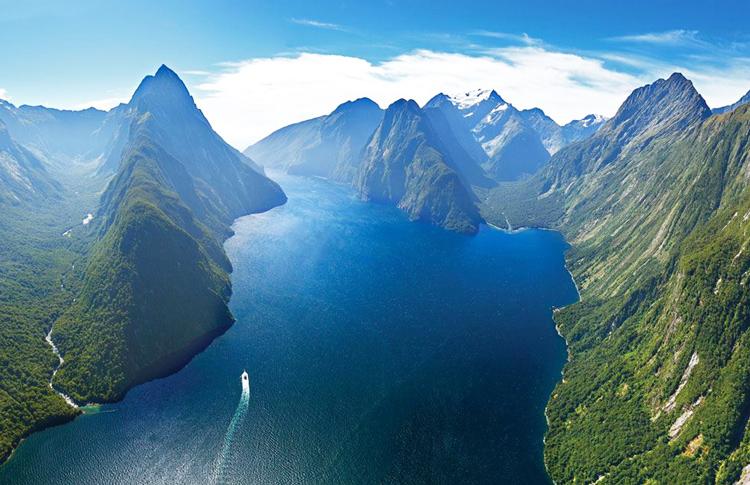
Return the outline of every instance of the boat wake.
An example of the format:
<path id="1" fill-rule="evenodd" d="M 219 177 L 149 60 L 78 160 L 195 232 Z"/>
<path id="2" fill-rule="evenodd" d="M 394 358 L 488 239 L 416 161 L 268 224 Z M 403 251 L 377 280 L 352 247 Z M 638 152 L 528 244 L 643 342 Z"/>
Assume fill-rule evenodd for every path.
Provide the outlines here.
<path id="1" fill-rule="evenodd" d="M 227 483 L 235 483 L 231 476 L 228 476 L 227 464 L 230 460 L 231 447 L 236 431 L 243 422 L 247 412 L 249 403 L 249 380 L 247 372 L 244 370 L 241 376 L 242 392 L 237 408 L 231 420 L 224 439 L 223 445 L 216 462 L 214 476 L 216 484 Z"/>

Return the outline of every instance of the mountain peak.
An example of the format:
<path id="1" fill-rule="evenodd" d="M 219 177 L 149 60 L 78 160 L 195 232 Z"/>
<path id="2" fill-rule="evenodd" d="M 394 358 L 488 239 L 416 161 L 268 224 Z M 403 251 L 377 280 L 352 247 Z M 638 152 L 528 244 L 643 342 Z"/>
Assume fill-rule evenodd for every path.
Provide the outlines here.
<path id="1" fill-rule="evenodd" d="M 185 85 L 176 73 L 166 66 L 162 64 L 154 75 L 146 76 L 142 81 L 131 98 L 130 105 L 134 104 L 147 110 L 149 106 L 162 105 L 166 103 L 175 104 L 187 104 L 194 107 L 194 102 Z"/>
<path id="2" fill-rule="evenodd" d="M 177 74 L 174 71 L 164 64 L 162 64 L 158 69 L 155 74 L 154 77 L 158 78 L 163 77 L 169 77 L 178 78 Z"/>
<path id="3" fill-rule="evenodd" d="M 455 106 L 462 110 L 468 109 L 481 103 L 490 100 L 494 101 L 496 103 L 506 103 L 494 89 L 476 89 L 457 94 L 447 96 Z"/>
<path id="4" fill-rule="evenodd" d="M 364 97 L 353 100 L 347 101 L 339 105 L 331 114 L 340 113 L 355 109 L 374 110 L 380 110 L 379 105 L 369 98 Z"/>
<path id="5" fill-rule="evenodd" d="M 679 73 L 674 73 L 667 79 L 660 79 L 651 84 L 640 87 L 632 92 L 609 123 L 610 128 L 615 128 L 619 126 L 627 127 L 627 131 L 632 134 L 654 128 L 684 129 L 695 122 L 702 120 L 711 115 L 711 111 L 702 97 L 693 86 L 692 82 Z"/>
<path id="6" fill-rule="evenodd" d="M 392 103 L 392 104 L 388 106 L 387 111 L 410 110 L 414 111 L 415 110 L 419 111 L 420 109 L 418 105 L 415 101 L 411 99 L 407 100 L 403 98 L 400 98 Z"/>
<path id="7" fill-rule="evenodd" d="M 678 72 L 673 72 L 670 76 L 667 80 L 667 81 L 672 82 L 679 82 L 681 83 L 686 82 L 690 82 L 682 73 Z"/>

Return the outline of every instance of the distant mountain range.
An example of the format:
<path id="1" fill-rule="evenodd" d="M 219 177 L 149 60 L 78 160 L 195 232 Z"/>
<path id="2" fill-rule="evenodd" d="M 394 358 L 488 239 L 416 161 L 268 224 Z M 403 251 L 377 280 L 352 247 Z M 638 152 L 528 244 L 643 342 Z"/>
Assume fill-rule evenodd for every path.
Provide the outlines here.
<path id="1" fill-rule="evenodd" d="M 4 123 L 0 118 L 0 203 L 20 204 L 45 197 L 54 198 L 59 197 L 60 186 L 50 175 L 42 162 L 30 151 L 15 141 L 10 135 Z"/>
<path id="2" fill-rule="evenodd" d="M 247 148 L 244 153 L 266 166 L 284 170 L 291 174 L 326 177 L 343 181 L 352 181 L 360 161 L 361 152 L 383 116 L 383 110 L 367 97 L 360 99 L 342 104 L 327 116 L 323 116 L 291 125 L 276 131 L 262 141 Z"/>
<path id="3" fill-rule="evenodd" d="M 454 96 L 438 94 L 421 108 L 414 103 L 395 103 L 389 109 L 408 105 L 412 122 L 419 126 L 403 126 L 398 129 L 399 140 L 392 138 L 380 149 L 390 154 L 395 145 L 409 149 L 398 156 L 409 158 L 418 152 L 416 145 L 426 138 L 433 154 L 459 176 L 460 188 L 448 195 L 443 187 L 433 185 L 439 180 L 428 173 L 416 173 L 417 167 L 409 168 L 408 175 L 420 177 L 420 183 L 408 185 L 412 195 L 406 199 L 402 189 L 374 185 L 386 176 L 393 182 L 398 177 L 406 179 L 404 174 L 396 175 L 413 160 L 401 160 L 397 165 L 379 169 L 384 173 L 377 177 L 374 159 L 392 165 L 396 160 L 383 161 L 372 147 L 373 138 L 377 135 L 383 137 L 381 121 L 385 113 L 367 97 L 343 104 L 330 114 L 284 127 L 246 149 L 244 153 L 266 166 L 296 174 L 321 176 L 348 183 L 354 183 L 363 198 L 396 205 L 405 210 L 411 217 L 462 232 L 475 232 L 477 227 L 476 206 L 456 219 L 426 208 L 431 205 L 455 212 L 458 206 L 468 208 L 467 201 L 476 201 L 475 190 L 484 190 L 500 182 L 517 180 L 532 175 L 549 160 L 550 155 L 566 145 L 590 136 L 605 122 L 604 118 L 594 114 L 560 127 L 540 109 L 519 111 L 500 97 L 494 90 L 477 90 Z"/>
<path id="4" fill-rule="evenodd" d="M 713 109 L 712 112 L 715 114 L 721 114 L 732 111 L 741 106 L 750 103 L 750 90 L 736 102 L 730 105 Z"/>

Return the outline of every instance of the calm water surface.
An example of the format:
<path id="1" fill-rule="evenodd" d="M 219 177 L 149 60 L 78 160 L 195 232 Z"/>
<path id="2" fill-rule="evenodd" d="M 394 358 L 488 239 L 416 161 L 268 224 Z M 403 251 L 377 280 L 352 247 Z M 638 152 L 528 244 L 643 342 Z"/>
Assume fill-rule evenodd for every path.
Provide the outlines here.
<path id="1" fill-rule="evenodd" d="M 566 244 L 555 232 L 531 230 L 510 234 L 484 227 L 475 238 L 408 221 L 397 209 L 358 202 L 348 189 L 320 180 L 282 176 L 278 178 L 290 198 L 284 207 L 238 220 L 226 249 L 234 265 L 231 307 L 238 322 L 178 374 L 134 388 L 122 402 L 101 407 L 101 411 L 31 436 L 0 471 L 0 483 L 248 483 L 271 484 L 322 483 L 344 484 L 393 483 L 548 483 L 542 460 L 545 404 L 565 360 L 564 344 L 554 331 L 550 308 L 574 302 L 577 294 L 562 259 Z M 243 396 L 240 375 L 246 368 L 250 377 L 249 398 Z"/>

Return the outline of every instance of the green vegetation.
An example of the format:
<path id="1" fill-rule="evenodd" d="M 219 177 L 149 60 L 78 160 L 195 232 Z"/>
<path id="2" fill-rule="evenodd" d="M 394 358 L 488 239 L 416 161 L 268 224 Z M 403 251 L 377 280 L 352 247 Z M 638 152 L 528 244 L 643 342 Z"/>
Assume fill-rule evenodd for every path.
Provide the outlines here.
<path id="1" fill-rule="evenodd" d="M 632 98 L 623 115 L 633 116 L 620 126 L 617 118 L 591 139 L 562 150 L 542 173 L 522 183 L 498 188 L 488 194 L 482 214 L 500 226 L 508 216 L 512 225 L 536 225 L 560 229 L 573 245 L 566 259 L 581 292 L 581 301 L 554 314 L 559 329 L 568 342 L 571 358 L 548 404 L 549 427 L 544 455 L 550 474 L 557 483 L 643 483 L 734 483 L 750 460 L 750 435 L 748 428 L 750 385 L 750 279 L 750 192 L 746 170 L 750 155 L 750 107 L 703 121 L 696 114 L 706 109 L 685 86 L 675 89 L 671 78 L 672 105 L 656 107 L 641 91 L 633 94 L 649 107 L 646 117 Z"/>
<path id="2" fill-rule="evenodd" d="M 467 233 L 475 233 L 481 220 L 471 191 L 464 186 L 460 176 L 446 155 L 439 150 L 439 139 L 423 112 L 414 101 L 399 100 L 390 105 L 365 150 L 363 160 L 354 182 L 355 187 L 363 199 L 377 202 L 395 204 L 413 219 L 432 223 L 450 230 Z"/>
<path id="3" fill-rule="evenodd" d="M 71 231 L 70 237 L 62 236 L 72 220 L 80 221 L 79 213 L 68 200 L 55 200 L 54 205 L 36 199 L 34 206 L 0 204 L 0 232 L 3 236 L 0 240 L 0 462 L 8 457 L 14 446 L 23 438 L 35 430 L 72 419 L 79 412 L 68 405 L 48 385 L 53 371 L 58 364 L 58 359 L 45 341 L 45 336 L 55 320 L 75 294 L 79 277 L 74 267 L 86 245 L 83 231 Z"/>
<path id="4" fill-rule="evenodd" d="M 12 117 L 23 109 L 5 111 L 15 131 L 37 143 L 33 151 L 22 146 L 0 125 L 0 253 L 0 461 L 4 461 L 21 438 L 38 429 L 73 418 L 80 411 L 69 405 L 50 386 L 50 382 L 78 402 L 118 400 L 135 384 L 176 371 L 234 321 L 228 309 L 231 266 L 220 243 L 232 233 L 229 226 L 235 217 L 269 209 L 285 202 L 285 195 L 278 185 L 253 168 L 253 163 L 224 142 L 210 127 L 176 74 L 164 66 L 143 81 L 128 105 L 122 105 L 107 114 L 93 110 L 63 113 L 37 106 L 42 126 Z M 61 146 L 71 134 L 65 128 L 91 135 L 90 125 L 104 118 L 98 135 L 69 141 L 70 154 Z M 44 339 L 49 331 L 66 362 L 54 373 L 60 362 Z M 94 143 L 108 148 L 90 161 L 83 152 Z M 93 220 L 81 223 L 87 211 L 99 207 Z M 58 116 L 71 119 L 57 123 Z M 114 174 L 108 185 L 105 177 Z"/>
<path id="5" fill-rule="evenodd" d="M 113 191 L 123 191 L 115 196 L 117 203 L 103 207 L 103 235 L 93 248 L 81 292 L 75 303 L 64 313 L 55 326 L 54 338 L 66 360 L 56 377 L 56 384 L 78 402 L 118 400 L 133 385 L 174 371 L 231 324 L 232 318 L 226 305 L 230 293 L 229 264 L 217 240 L 169 187 L 175 186 L 169 174 L 184 182 L 184 170 L 177 161 L 154 145 L 143 142 L 132 149 L 123 161 L 119 175 L 110 185 L 102 199 L 111 200 Z"/>

